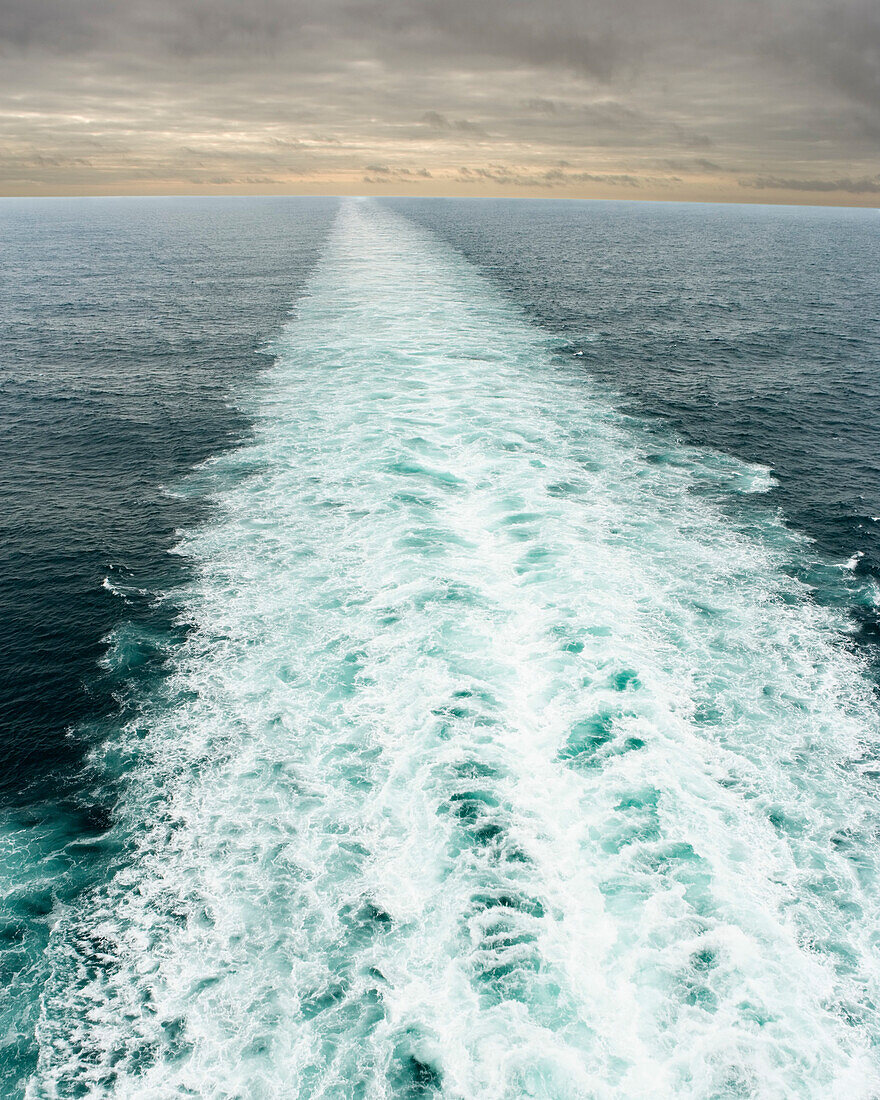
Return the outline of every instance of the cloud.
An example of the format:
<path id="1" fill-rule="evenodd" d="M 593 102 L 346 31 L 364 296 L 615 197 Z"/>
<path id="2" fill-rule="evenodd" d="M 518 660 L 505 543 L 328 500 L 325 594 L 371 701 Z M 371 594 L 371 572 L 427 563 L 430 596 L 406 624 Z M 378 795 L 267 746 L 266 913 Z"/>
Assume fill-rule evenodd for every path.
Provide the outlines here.
<path id="1" fill-rule="evenodd" d="M 853 179 L 848 177 L 827 179 L 760 177 L 749 180 L 740 180 L 740 186 L 747 188 L 798 191 L 821 193 L 838 192 L 856 195 L 880 194 L 880 175 L 871 178 Z"/>
<path id="2" fill-rule="evenodd" d="M 656 175 L 659 164 L 687 178 L 728 176 L 734 163 L 747 188 L 871 196 L 880 167 L 880 9 L 877 0 L 757 0 L 731 5 L 698 0 L 451 0 L 180 0 L 3 0 L 0 20 L 0 187 L 14 191 L 23 174 L 49 188 L 64 188 L 65 177 L 85 187 L 90 174 L 104 186 L 144 178 L 191 179 L 208 170 L 215 186 L 279 186 L 306 175 L 332 183 L 367 172 L 371 179 L 470 179 L 477 185 L 546 188 L 560 160 L 569 166 L 565 186 L 667 187 L 673 176 Z M 483 159 L 489 147 L 505 167 L 487 169 Z"/>
<path id="3" fill-rule="evenodd" d="M 489 181 L 504 187 L 531 189 L 563 189 L 570 190 L 579 184 L 590 183 L 601 185 L 603 189 L 628 188 L 640 188 L 647 182 L 657 186 L 667 185 L 669 180 L 656 176 L 645 179 L 629 174 L 588 172 L 584 171 L 567 171 L 558 166 L 542 171 L 531 170 L 504 164 L 473 167 L 460 166 L 456 177 L 459 182 L 472 183 L 482 181 Z"/>
<path id="4" fill-rule="evenodd" d="M 667 158 L 662 161 L 663 166 L 676 172 L 693 173 L 704 173 L 715 174 L 729 171 L 720 164 L 710 159 L 700 157 L 688 159 Z"/>
<path id="5" fill-rule="evenodd" d="M 837 89 L 853 103 L 862 105 L 874 113 L 880 109 L 880 7 L 875 3 L 846 2 L 820 4 L 809 21 L 795 21 L 789 34 L 772 41 L 772 49 L 789 64 L 807 68 L 815 80 Z"/>
<path id="6" fill-rule="evenodd" d="M 407 166 L 395 166 L 375 164 L 367 164 L 364 170 L 372 175 L 362 177 L 367 182 L 380 182 L 394 179 L 399 180 L 412 180 L 431 179 L 433 174 L 425 167 L 414 168 Z"/>
<path id="7" fill-rule="evenodd" d="M 428 110 L 422 115 L 421 122 L 435 131 L 471 134 L 485 136 L 486 132 L 481 126 L 467 119 L 452 119 L 434 110 Z"/>
<path id="8" fill-rule="evenodd" d="M 541 115 L 555 115 L 557 112 L 557 107 L 553 100 L 546 99 L 539 97 L 534 97 L 527 100 L 524 105 L 526 109 Z"/>

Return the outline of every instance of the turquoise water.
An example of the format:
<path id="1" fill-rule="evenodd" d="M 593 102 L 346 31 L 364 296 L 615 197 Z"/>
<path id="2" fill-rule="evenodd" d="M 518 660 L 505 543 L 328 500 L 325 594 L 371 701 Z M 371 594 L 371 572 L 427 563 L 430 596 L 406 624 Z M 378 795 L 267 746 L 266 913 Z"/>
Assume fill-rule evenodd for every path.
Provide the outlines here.
<path id="1" fill-rule="evenodd" d="M 2 836 L 10 923 L 3 943 L 21 1049 L 18 1092 L 29 1096 L 401 1098 L 876 1097 L 880 1084 L 877 706 L 845 612 L 814 599 L 803 575 L 853 588 L 853 570 L 825 560 L 763 500 L 774 484 L 768 468 L 680 442 L 630 414 L 558 352 L 558 343 L 437 236 L 372 201 L 344 201 L 292 318 L 271 344 L 272 366 L 237 383 L 233 398 L 252 431 L 166 488 L 170 501 L 203 503 L 208 519 L 179 531 L 173 551 L 184 579 L 153 597 L 179 619 L 164 635 L 123 619 L 110 635 L 105 670 L 124 679 L 151 645 L 165 654 L 155 674 L 139 682 L 122 727 L 91 742 L 86 770 L 113 810 L 89 832 L 55 809 L 40 826 L 12 814 Z M 21 937 L 23 915 L 45 928 L 45 937 Z M 868 576 L 858 598 L 878 599 Z"/>

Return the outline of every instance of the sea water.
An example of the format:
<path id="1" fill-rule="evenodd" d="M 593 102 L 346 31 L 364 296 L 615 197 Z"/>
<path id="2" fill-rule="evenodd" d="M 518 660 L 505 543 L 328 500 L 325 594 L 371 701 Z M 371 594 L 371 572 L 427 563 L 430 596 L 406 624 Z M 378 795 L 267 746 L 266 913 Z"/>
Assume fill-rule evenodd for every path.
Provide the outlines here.
<path id="1" fill-rule="evenodd" d="M 81 721 L 78 799 L 103 808 L 91 827 L 71 828 L 53 802 L 32 820 L 19 804 L 8 820 L 6 960 L 13 974 L 8 1077 L 23 1095 L 153 1097 L 866 1097 L 878 1092 L 878 712 L 852 609 L 875 605 L 874 580 L 855 563 L 828 559 L 765 500 L 775 489 L 769 467 L 689 442 L 633 413 L 601 380 L 572 363 L 571 348 L 433 230 L 378 203 L 343 201 L 288 321 L 272 338 L 270 366 L 230 381 L 229 394 L 249 430 L 164 488 L 171 506 L 202 509 L 173 539 L 174 583 L 155 582 L 150 601 L 167 626 L 121 616 L 107 638 L 104 674 L 129 687 L 122 708 L 96 735 Z M 157 653 L 149 675 L 134 676 L 145 649 Z M 108 573 L 107 598 L 126 586 Z"/>

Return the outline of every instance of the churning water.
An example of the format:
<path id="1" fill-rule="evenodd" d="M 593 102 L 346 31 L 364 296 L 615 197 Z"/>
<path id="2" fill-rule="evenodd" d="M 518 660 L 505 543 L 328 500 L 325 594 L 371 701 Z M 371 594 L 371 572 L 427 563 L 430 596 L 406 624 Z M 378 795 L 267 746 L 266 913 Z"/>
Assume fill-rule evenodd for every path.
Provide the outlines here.
<path id="1" fill-rule="evenodd" d="M 10 818 L 6 840 L 29 845 L 7 868 L 11 905 L 43 902 L 47 938 L 29 951 L 12 925 L 4 947 L 18 958 L 16 997 L 32 1006 L 33 1036 L 20 1038 L 26 1096 L 403 1098 L 876 1097 L 880 1088 L 880 890 L 878 866 L 880 722 L 863 660 L 846 639 L 852 620 L 813 590 L 854 574 L 824 560 L 761 499 L 774 485 L 768 468 L 678 441 L 616 405 L 533 320 L 436 235 L 374 202 L 344 201 L 293 317 L 273 342 L 274 363 L 235 391 L 253 431 L 170 487 L 171 499 L 211 501 L 207 520 L 183 530 L 174 548 L 186 577 L 163 597 L 181 616 L 158 671 L 140 684 L 117 729 L 92 743 L 86 771 L 114 795 L 113 819 L 71 840 L 55 822 L 35 831 Z M 144 638 L 122 621 L 110 637 L 107 668 L 130 670 Z M 67 873 L 81 881 L 68 898 L 50 885 Z M 853 600 L 876 600 L 869 577 Z"/>

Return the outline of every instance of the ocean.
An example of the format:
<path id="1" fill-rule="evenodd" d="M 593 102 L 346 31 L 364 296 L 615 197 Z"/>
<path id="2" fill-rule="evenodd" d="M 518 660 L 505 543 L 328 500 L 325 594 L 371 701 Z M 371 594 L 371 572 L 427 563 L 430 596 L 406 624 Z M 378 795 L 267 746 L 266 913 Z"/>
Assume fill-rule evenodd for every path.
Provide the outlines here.
<path id="1" fill-rule="evenodd" d="M 878 627 L 880 600 L 880 220 L 875 211 L 670 204 L 272 198 L 1 200 L 0 587 L 1 1092 L 8 1097 L 623 1098 L 880 1096 L 880 967 Z"/>

